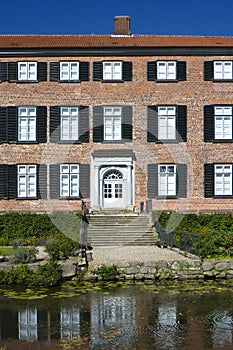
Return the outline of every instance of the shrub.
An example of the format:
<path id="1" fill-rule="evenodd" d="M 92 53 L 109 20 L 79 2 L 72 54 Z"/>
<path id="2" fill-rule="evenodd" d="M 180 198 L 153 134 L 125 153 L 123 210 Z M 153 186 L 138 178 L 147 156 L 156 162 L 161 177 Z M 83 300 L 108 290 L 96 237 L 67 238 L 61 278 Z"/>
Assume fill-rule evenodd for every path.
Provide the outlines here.
<path id="1" fill-rule="evenodd" d="M 64 235 L 58 234 L 60 235 L 55 235 L 54 238 L 48 240 L 47 244 L 46 245 L 46 251 L 49 255 L 50 259 L 54 261 L 61 259 L 66 259 L 70 256 L 73 255 L 73 252 L 78 245 L 77 242 L 74 241 L 68 237 Z"/>
<path id="2" fill-rule="evenodd" d="M 10 271 L 6 271 L 0 270 L 0 284 L 6 284 L 10 285 L 14 284 L 18 284 L 26 286 L 28 285 L 35 286 L 44 286 L 46 287 L 58 285 L 62 279 L 62 273 L 58 265 L 54 262 L 50 262 L 46 264 L 39 266 L 35 272 L 30 269 L 27 265 L 21 265 L 11 269 Z"/>
<path id="3" fill-rule="evenodd" d="M 108 281 L 115 280 L 118 274 L 117 267 L 118 266 L 113 265 L 109 266 L 105 265 L 102 265 L 102 266 L 98 268 L 97 273 L 103 280 Z"/>
<path id="4" fill-rule="evenodd" d="M 233 214 L 186 214 L 171 212 L 153 212 L 153 216 L 154 220 L 158 220 L 164 229 L 168 229 L 173 226 L 175 234 L 175 243 L 178 243 L 179 237 L 179 233 L 184 232 L 189 232 L 199 234 L 201 239 L 200 250 L 200 254 L 202 258 L 211 257 L 233 257 Z"/>
<path id="5" fill-rule="evenodd" d="M 77 241 L 79 240 L 79 230 L 81 226 L 81 221 L 82 213 L 64 212 L 55 212 L 50 215 L 45 214 L 27 213 L 26 214 L 12 213 L 4 214 L 0 215 L 0 245 L 13 245 L 14 240 L 20 240 L 25 245 L 30 245 L 34 244 L 38 241 L 46 239 L 56 234 L 60 234 L 65 233 L 65 235 L 72 238 Z"/>
<path id="6" fill-rule="evenodd" d="M 36 249 L 19 248 L 15 248 L 13 251 L 13 254 L 11 258 L 10 259 L 11 263 L 16 264 L 21 264 L 32 263 L 36 261 L 36 253 L 37 253 Z"/>
<path id="7" fill-rule="evenodd" d="M 47 264 L 39 266 L 34 276 L 33 280 L 33 284 L 39 286 L 54 286 L 59 284 L 62 280 L 62 274 L 61 270 L 56 262 L 48 262 Z"/>

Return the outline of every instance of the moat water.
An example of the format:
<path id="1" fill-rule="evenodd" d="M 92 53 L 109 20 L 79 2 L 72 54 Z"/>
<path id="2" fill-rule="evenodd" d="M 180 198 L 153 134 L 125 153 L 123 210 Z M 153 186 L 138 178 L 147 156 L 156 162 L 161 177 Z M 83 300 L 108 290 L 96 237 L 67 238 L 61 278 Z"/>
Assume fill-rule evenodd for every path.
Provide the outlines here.
<path id="1" fill-rule="evenodd" d="M 67 350 L 86 349 L 95 350 L 99 349 L 124 350 L 184 350 L 233 349 L 233 281 L 217 282 L 198 282 L 147 283 L 108 283 L 95 285 L 90 283 L 81 286 L 68 284 L 56 289 L 12 289 L 0 288 L 0 350 Z"/>

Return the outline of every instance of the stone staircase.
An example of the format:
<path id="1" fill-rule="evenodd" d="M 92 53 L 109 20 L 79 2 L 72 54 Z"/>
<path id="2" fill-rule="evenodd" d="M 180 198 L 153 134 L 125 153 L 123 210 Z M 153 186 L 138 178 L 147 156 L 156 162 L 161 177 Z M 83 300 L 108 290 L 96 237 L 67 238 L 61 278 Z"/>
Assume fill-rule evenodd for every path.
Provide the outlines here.
<path id="1" fill-rule="evenodd" d="M 87 228 L 87 243 L 94 247 L 97 246 L 113 246 L 132 245 L 136 246 L 141 245 L 154 245 L 158 238 L 157 234 L 150 224 L 150 217 L 147 215 L 134 215 L 133 213 L 129 214 L 110 213 L 106 214 L 102 213 L 102 214 L 89 215 L 88 220 L 89 224 Z"/>

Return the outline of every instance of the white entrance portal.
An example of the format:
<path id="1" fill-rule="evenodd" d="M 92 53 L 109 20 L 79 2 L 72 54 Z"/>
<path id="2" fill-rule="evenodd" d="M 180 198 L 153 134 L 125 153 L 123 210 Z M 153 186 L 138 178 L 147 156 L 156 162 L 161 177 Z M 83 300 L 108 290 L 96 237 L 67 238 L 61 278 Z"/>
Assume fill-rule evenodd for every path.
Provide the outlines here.
<path id="1" fill-rule="evenodd" d="M 92 180 L 91 203 L 91 208 L 97 207 L 101 209 L 133 209 L 134 203 L 134 157 L 131 150 L 95 150 L 93 153 L 93 173 Z"/>

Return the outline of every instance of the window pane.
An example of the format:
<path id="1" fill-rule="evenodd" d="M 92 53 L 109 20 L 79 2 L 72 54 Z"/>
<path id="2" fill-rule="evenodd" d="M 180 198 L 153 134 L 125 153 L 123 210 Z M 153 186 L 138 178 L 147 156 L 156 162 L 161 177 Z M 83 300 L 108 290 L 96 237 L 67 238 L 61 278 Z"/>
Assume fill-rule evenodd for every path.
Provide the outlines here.
<path id="1" fill-rule="evenodd" d="M 70 80 L 78 80 L 79 78 L 79 63 L 77 62 L 71 62 L 70 65 Z"/>
<path id="2" fill-rule="evenodd" d="M 160 79 L 164 79 L 165 81 L 166 77 L 166 63 L 164 62 L 158 62 L 157 65 L 157 78 Z"/>
<path id="3" fill-rule="evenodd" d="M 79 171 L 79 165 L 70 165 L 70 173 L 78 173 Z"/>
<path id="4" fill-rule="evenodd" d="M 223 68 L 224 70 L 224 79 L 232 79 L 232 63 L 230 62 L 224 62 Z"/>
<path id="5" fill-rule="evenodd" d="M 167 79 L 176 79 L 176 63 L 174 62 L 168 62 L 167 65 Z"/>
<path id="6" fill-rule="evenodd" d="M 60 80 L 69 80 L 69 63 L 67 62 L 61 62 L 60 65 Z"/>
<path id="7" fill-rule="evenodd" d="M 112 63 L 110 62 L 104 62 L 103 67 L 103 79 L 107 80 L 111 80 L 112 78 Z"/>
<path id="8" fill-rule="evenodd" d="M 113 79 L 116 80 L 121 80 L 122 78 L 122 71 L 121 66 L 122 66 L 121 62 L 114 62 L 113 65 Z"/>
<path id="9" fill-rule="evenodd" d="M 223 79 L 223 67 L 222 62 L 214 62 L 214 79 Z"/>
<path id="10" fill-rule="evenodd" d="M 78 175 L 76 174 L 77 175 L 72 174 L 71 177 L 71 181 L 70 179 L 71 185 L 71 191 L 70 195 L 73 196 L 78 196 Z"/>
<path id="11" fill-rule="evenodd" d="M 35 63 L 28 63 L 28 80 L 36 80 L 37 78 L 37 64 Z"/>
<path id="12" fill-rule="evenodd" d="M 71 117 L 69 118 L 70 120 L 70 134 L 69 136 L 70 140 L 78 140 L 78 117 Z"/>
<path id="13" fill-rule="evenodd" d="M 61 117 L 61 140 L 69 140 L 69 117 Z"/>
<path id="14" fill-rule="evenodd" d="M 21 80 L 27 80 L 27 63 L 20 63 L 18 64 L 19 70 L 18 79 Z"/>

